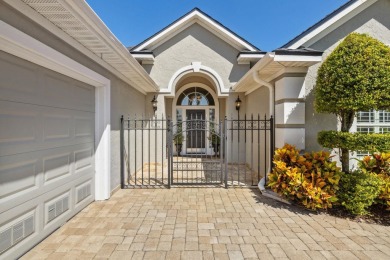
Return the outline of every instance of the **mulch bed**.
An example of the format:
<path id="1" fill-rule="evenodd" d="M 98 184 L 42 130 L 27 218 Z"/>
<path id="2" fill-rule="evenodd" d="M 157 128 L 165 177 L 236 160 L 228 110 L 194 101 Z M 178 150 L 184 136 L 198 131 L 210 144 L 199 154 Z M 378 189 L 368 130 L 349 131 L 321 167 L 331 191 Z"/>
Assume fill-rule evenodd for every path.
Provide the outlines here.
<path id="1" fill-rule="evenodd" d="M 370 214 L 363 216 L 356 216 L 349 213 L 344 207 L 340 206 L 335 206 L 332 208 L 327 210 L 327 213 L 330 215 L 346 219 L 354 221 L 361 223 L 367 223 L 378 224 L 388 226 L 390 226 L 390 211 L 385 209 L 387 208 L 382 205 L 378 204 L 374 205 L 369 208 Z"/>
<path id="2" fill-rule="evenodd" d="M 304 214 L 310 213 L 313 214 L 327 214 L 331 216 L 337 217 L 361 223 L 377 224 L 386 226 L 390 226 L 390 210 L 386 210 L 386 206 L 380 204 L 376 204 L 370 207 L 369 210 L 370 214 L 363 216 L 357 216 L 350 213 L 341 205 L 334 205 L 332 208 L 325 210 L 312 211 L 301 205 L 291 200 L 291 205 L 286 204 L 269 198 L 263 197 L 261 201 L 269 200 L 277 203 L 281 206 L 287 209 L 291 210 L 295 212 L 300 212 Z M 259 192 L 257 189 L 254 191 Z"/>

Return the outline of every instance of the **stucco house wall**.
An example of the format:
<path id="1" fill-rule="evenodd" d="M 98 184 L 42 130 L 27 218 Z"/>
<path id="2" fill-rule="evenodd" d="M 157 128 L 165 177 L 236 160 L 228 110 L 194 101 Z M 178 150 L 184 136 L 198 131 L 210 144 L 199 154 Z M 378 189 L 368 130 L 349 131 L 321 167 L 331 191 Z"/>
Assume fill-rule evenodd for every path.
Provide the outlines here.
<path id="1" fill-rule="evenodd" d="M 170 39 L 166 41 L 159 46 L 152 50 L 154 55 L 154 64 L 143 64 L 143 66 L 154 81 L 158 84 L 161 89 L 167 89 L 170 81 L 177 71 L 185 67 L 189 66 L 194 62 L 200 62 L 202 66 L 205 66 L 215 71 L 221 78 L 223 86 L 215 86 L 206 74 L 199 73 L 193 73 L 189 74 L 189 78 L 184 78 L 179 81 L 172 91 L 174 93 L 182 86 L 186 83 L 194 82 L 203 83 L 213 89 L 217 93 L 222 91 L 227 93 L 231 86 L 235 84 L 250 68 L 249 64 L 243 65 L 238 64 L 237 59 L 239 51 L 197 23 L 195 23 L 190 26 Z M 163 93 L 158 96 L 158 108 L 156 115 L 161 116 L 163 115 L 172 117 L 174 114 L 172 110 L 172 97 L 166 97 Z M 219 98 L 220 103 L 219 108 L 219 120 L 223 119 L 225 115 L 229 116 L 224 101 L 225 97 Z M 146 111 L 147 116 L 151 114 L 151 110 L 147 106 Z M 151 94 L 147 100 L 152 99 Z M 222 88 L 218 91 L 217 87 Z"/>
<path id="2" fill-rule="evenodd" d="M 307 47 L 324 52 L 323 57 L 323 61 L 336 47 L 346 36 L 352 32 L 366 33 L 390 46 L 390 1 L 386 0 L 379 0 L 345 23 L 320 39 L 304 47 Z M 314 107 L 314 90 L 317 73 L 319 67 L 322 63 L 311 66 L 305 79 L 306 91 L 306 111 L 305 115 L 306 119 L 306 150 L 310 151 L 324 149 L 317 143 L 317 133 L 322 130 L 337 130 L 337 119 L 334 115 L 316 113 Z"/>
<path id="3" fill-rule="evenodd" d="M 200 62 L 205 66 L 212 68 L 220 75 L 226 88 L 229 89 L 231 85 L 239 80 L 249 69 L 249 65 L 241 65 L 237 64 L 237 55 L 240 52 L 198 24 L 194 24 L 189 27 L 153 50 L 155 58 L 154 65 L 144 65 L 144 67 L 155 81 L 161 88 L 166 88 L 171 78 L 175 72 L 184 67 L 189 65 L 193 62 Z"/>
<path id="4" fill-rule="evenodd" d="M 261 176 L 265 176 L 265 172 L 269 170 L 269 160 L 270 156 L 269 149 L 265 150 L 265 147 L 270 147 L 269 139 L 270 131 L 253 131 L 253 141 L 252 138 L 252 132 L 247 130 L 247 141 L 245 144 L 247 157 L 246 162 L 253 170 L 257 172 L 260 164 L 260 172 Z M 252 114 L 253 115 L 253 119 L 257 120 L 260 116 L 260 120 L 264 120 L 266 115 L 268 120 L 270 115 L 269 106 L 269 89 L 266 87 L 262 87 L 257 89 L 245 97 L 245 108 L 247 115 L 247 119 L 251 119 Z M 260 141 L 260 145 L 258 145 L 258 140 Z"/>
<path id="5" fill-rule="evenodd" d="M 107 78 L 111 81 L 111 190 L 113 190 L 120 185 L 120 163 L 120 159 L 119 155 L 120 151 L 119 135 L 120 127 L 120 116 L 132 113 L 140 114 L 144 113 L 145 107 L 145 95 L 136 90 L 131 86 L 124 82 L 92 60 L 65 43 L 60 39 L 55 36 L 48 31 L 27 18 L 16 10 L 0 1 L 0 16 L 3 21 L 36 39 L 38 39 L 45 44 Z"/>

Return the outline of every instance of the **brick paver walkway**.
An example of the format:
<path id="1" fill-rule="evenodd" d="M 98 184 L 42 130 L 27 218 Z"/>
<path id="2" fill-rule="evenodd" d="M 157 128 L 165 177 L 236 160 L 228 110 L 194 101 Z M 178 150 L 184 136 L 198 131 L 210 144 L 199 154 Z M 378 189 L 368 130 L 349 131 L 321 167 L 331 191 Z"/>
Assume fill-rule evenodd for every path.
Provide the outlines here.
<path id="1" fill-rule="evenodd" d="M 257 190 L 243 189 L 197 188 L 175 188 L 170 190 L 166 189 L 120 190 L 107 201 L 93 203 L 24 256 L 23 259 L 45 258 L 58 260 L 62 258 L 75 259 L 234 259 L 254 258 L 269 259 L 277 258 L 302 259 L 390 259 L 390 227 L 352 222 L 322 214 L 318 215 L 299 210 L 294 207 L 289 207 L 261 196 Z"/>

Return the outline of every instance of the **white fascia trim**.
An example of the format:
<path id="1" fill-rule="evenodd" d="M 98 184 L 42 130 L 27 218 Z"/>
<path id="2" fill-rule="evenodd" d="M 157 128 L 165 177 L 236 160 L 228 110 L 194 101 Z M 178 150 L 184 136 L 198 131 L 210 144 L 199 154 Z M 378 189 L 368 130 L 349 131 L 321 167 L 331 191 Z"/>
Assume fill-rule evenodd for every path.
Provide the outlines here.
<path id="1" fill-rule="evenodd" d="M 236 92 L 241 92 L 246 87 L 245 82 L 248 80 L 253 80 L 253 75 L 254 71 L 258 72 L 259 71 L 266 66 L 271 62 L 274 60 L 275 55 L 273 52 L 269 52 L 262 58 L 245 74 L 232 88 L 233 91 Z"/>
<path id="2" fill-rule="evenodd" d="M 239 54 L 239 57 L 238 55 L 237 60 L 238 64 L 243 65 L 248 64 L 252 61 L 257 61 L 264 57 L 264 54 Z"/>
<path id="3" fill-rule="evenodd" d="M 360 12 L 353 13 L 353 11 L 364 4 L 366 5 L 361 9 L 363 10 L 378 1 L 376 0 L 359 0 L 341 12 L 336 15 L 331 19 L 324 23 L 314 30 L 300 39 L 296 42 L 286 47 L 286 48 L 291 49 L 296 49 L 303 45 L 314 38 L 319 35 L 324 31 L 337 24 L 337 23 L 341 23 L 343 19 L 346 21 L 354 16 Z M 351 17 L 346 17 L 351 14 Z"/>
<path id="4" fill-rule="evenodd" d="M 322 60 L 322 56 L 312 56 L 294 55 L 275 55 L 274 61 L 279 62 L 321 62 Z"/>
<path id="5" fill-rule="evenodd" d="M 133 57 L 138 60 L 139 58 L 139 60 L 143 60 L 154 61 L 154 55 L 152 54 L 132 54 Z"/>
<path id="6" fill-rule="evenodd" d="M 110 198 L 110 180 L 111 172 L 110 168 L 111 160 L 110 148 L 111 144 L 110 137 L 110 93 L 111 85 L 110 80 L 48 46 L 0 20 L 0 50 L 29 61 L 36 64 L 80 81 L 95 87 L 95 182 L 95 200 L 104 200 Z"/>
<path id="7" fill-rule="evenodd" d="M 69 11 L 74 11 L 71 13 L 82 21 L 84 21 L 86 26 L 88 26 L 90 30 L 98 34 L 105 42 L 109 46 L 129 65 L 143 78 L 146 84 L 141 87 L 148 87 L 144 91 L 151 92 L 159 91 L 159 87 L 157 85 L 149 75 L 143 68 L 132 56 L 127 49 L 116 37 L 109 29 L 99 17 L 85 1 L 73 0 L 57 0 L 62 4 L 60 5 L 66 6 Z"/>
<path id="8" fill-rule="evenodd" d="M 260 59 L 264 57 L 266 55 L 262 54 L 239 54 L 238 59 L 244 58 L 247 59 Z"/>
<path id="9" fill-rule="evenodd" d="M 173 32 L 180 29 L 180 27 L 184 25 L 193 19 L 198 19 L 206 25 L 215 30 L 219 32 L 226 37 L 231 39 L 238 44 L 242 46 L 250 51 L 258 51 L 250 45 L 238 37 L 227 30 L 223 27 L 201 13 L 196 10 L 191 13 L 164 30 L 153 37 L 141 45 L 137 47 L 134 51 L 140 51 L 146 49 L 155 42 L 161 41 L 159 40 L 170 34 L 175 35 Z"/>

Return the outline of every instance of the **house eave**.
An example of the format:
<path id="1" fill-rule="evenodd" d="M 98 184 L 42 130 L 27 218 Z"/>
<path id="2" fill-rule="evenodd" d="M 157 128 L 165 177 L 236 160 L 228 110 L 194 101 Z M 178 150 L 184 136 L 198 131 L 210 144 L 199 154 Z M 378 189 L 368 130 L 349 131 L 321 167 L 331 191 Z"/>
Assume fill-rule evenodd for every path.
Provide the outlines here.
<path id="1" fill-rule="evenodd" d="M 154 57 L 153 53 L 145 52 L 131 52 L 131 55 L 139 62 L 143 65 L 146 64 L 154 64 L 155 57 Z"/>
<path id="2" fill-rule="evenodd" d="M 260 59 L 264 57 L 265 53 L 260 53 L 242 52 L 238 54 L 237 60 L 238 64 L 249 64 L 252 62 L 256 62 L 260 60 Z"/>
<path id="3" fill-rule="evenodd" d="M 45 28 L 65 42 L 91 59 L 142 93 L 152 92 L 156 92 L 160 89 L 157 85 L 137 61 L 132 57 L 128 51 L 111 32 L 89 6 L 85 1 L 65 1 L 61 0 L 51 1 L 42 1 L 38 3 L 18 0 L 5 0 L 5 2 Z M 83 29 L 78 31 L 70 29 L 69 24 L 57 18 L 64 14 L 68 15 L 73 22 Z M 48 11 L 45 4 L 56 7 L 55 11 Z M 85 34 L 94 39 L 92 40 L 85 40 Z"/>
<path id="4" fill-rule="evenodd" d="M 263 86 L 270 86 L 271 82 L 282 75 L 288 73 L 306 73 L 308 68 L 313 65 L 322 61 L 322 56 L 318 55 L 286 55 L 285 53 L 281 55 L 274 52 L 269 52 L 248 71 L 231 89 L 235 92 L 245 92 L 246 95 L 250 93 Z"/>
<path id="5" fill-rule="evenodd" d="M 235 48 L 240 51 L 246 50 L 251 51 L 260 51 L 259 49 L 224 26 L 220 23 L 201 11 L 199 8 L 195 8 L 169 25 L 150 37 L 131 49 L 131 51 L 142 51 L 146 50 L 151 51 L 153 50 L 185 29 L 194 24 L 197 23 L 204 27 L 208 30 L 228 43 Z"/>
<path id="6" fill-rule="evenodd" d="M 287 43 L 280 48 L 296 49 L 303 46 L 309 46 L 309 45 L 335 29 L 373 4 L 379 0 L 351 0 L 306 30 Z"/>

